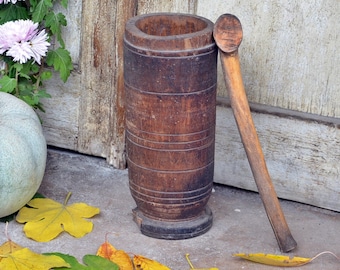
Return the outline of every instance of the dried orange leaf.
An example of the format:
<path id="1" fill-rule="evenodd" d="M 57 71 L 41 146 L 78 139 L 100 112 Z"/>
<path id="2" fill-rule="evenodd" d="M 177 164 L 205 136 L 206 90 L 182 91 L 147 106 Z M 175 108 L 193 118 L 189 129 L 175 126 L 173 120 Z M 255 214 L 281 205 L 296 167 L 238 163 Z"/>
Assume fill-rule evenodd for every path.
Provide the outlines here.
<path id="1" fill-rule="evenodd" d="M 92 231 L 93 227 L 93 223 L 84 219 L 86 218 L 90 218 L 99 213 L 100 212 L 99 208 L 93 207 L 83 203 L 75 203 L 68 206 L 66 205 L 71 194 L 69 193 L 63 204 L 47 198 L 36 198 L 27 203 L 29 207 L 23 207 L 18 213 L 16 220 L 20 223 L 26 223 L 24 226 L 24 231 L 27 237 L 31 238 L 39 242 L 46 242 L 51 240 L 58 236 L 61 232 L 65 231 L 75 237 L 79 238 Z"/>
<path id="2" fill-rule="evenodd" d="M 121 250 L 117 250 L 114 254 L 114 255 L 110 257 L 110 261 L 114 262 L 115 263 L 121 268 L 118 269 L 123 270 L 132 270 L 134 269 L 133 266 L 131 259 L 127 253 L 125 251 Z"/>
<path id="3" fill-rule="evenodd" d="M 107 259 L 111 259 L 109 258 L 118 250 L 108 242 L 107 241 L 101 245 L 97 251 L 97 256 L 100 256 Z"/>
<path id="4" fill-rule="evenodd" d="M 50 256 L 38 254 L 33 252 L 27 248 L 22 248 L 11 253 L 7 254 L 0 254 L 2 258 L 0 262 L 0 269 L 13 270 L 25 270 L 29 269 L 42 270 L 48 270 L 52 268 L 65 267 L 71 266 L 61 258 L 57 256 Z"/>
<path id="5" fill-rule="evenodd" d="M 98 250 L 96 255 L 107 259 L 118 265 L 120 270 L 133 270 L 133 265 L 131 259 L 128 254 L 124 251 L 122 250 L 118 250 L 114 247 L 108 242 L 107 241 L 101 245 Z"/>
<path id="6" fill-rule="evenodd" d="M 289 256 L 270 254 L 259 253 L 247 254 L 243 253 L 239 253 L 237 254 L 233 254 L 233 256 L 240 257 L 244 259 L 258 263 L 275 266 L 288 267 L 296 266 L 300 266 L 308 263 L 313 259 L 311 258 L 296 257 L 290 258 Z"/>
<path id="7" fill-rule="evenodd" d="M 140 255 L 135 255 L 133 258 L 133 263 L 135 267 L 136 270 L 171 270 L 171 269 L 164 265 L 154 260 L 152 260 Z"/>

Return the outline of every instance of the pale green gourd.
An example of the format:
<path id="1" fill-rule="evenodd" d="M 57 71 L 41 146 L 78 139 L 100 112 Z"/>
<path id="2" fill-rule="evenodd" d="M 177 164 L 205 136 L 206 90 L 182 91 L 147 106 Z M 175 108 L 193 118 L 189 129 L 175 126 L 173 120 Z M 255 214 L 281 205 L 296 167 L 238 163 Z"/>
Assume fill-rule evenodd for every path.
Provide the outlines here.
<path id="1" fill-rule="evenodd" d="M 9 215 L 15 212 L 25 205 L 34 195 L 37 191 L 42 181 L 45 171 L 47 148 L 40 121 L 34 110 L 26 103 L 10 94 L 0 92 L 0 218 Z"/>

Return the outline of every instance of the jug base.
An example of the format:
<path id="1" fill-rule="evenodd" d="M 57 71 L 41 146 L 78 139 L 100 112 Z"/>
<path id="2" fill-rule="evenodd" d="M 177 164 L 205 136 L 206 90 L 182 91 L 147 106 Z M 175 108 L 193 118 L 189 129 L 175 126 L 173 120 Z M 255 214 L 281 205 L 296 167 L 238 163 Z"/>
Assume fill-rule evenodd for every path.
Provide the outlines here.
<path id="1" fill-rule="evenodd" d="M 205 233 L 212 227 L 212 223 L 213 219 L 212 212 L 207 205 L 204 210 L 201 214 L 193 219 L 180 221 L 174 221 L 158 220 L 147 217 L 137 208 L 132 210 L 133 214 L 134 220 L 140 228 L 141 233 L 147 236 L 160 239 L 175 240 L 186 239 L 195 237 L 201 235 Z"/>

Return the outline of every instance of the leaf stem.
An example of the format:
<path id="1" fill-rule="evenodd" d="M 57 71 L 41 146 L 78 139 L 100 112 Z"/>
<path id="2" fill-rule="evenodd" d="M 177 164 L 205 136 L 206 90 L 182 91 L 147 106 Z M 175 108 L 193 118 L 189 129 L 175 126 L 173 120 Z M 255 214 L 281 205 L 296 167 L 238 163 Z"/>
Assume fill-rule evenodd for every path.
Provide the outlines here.
<path id="1" fill-rule="evenodd" d="M 19 80 L 18 82 L 19 73 L 17 69 L 16 68 L 16 73 L 15 77 L 16 83 L 16 95 L 15 93 L 16 97 L 20 97 L 19 90 Z"/>
<path id="2" fill-rule="evenodd" d="M 72 194 L 72 192 L 68 192 L 68 193 L 65 199 L 64 204 L 64 205 L 68 205 L 67 204 Z"/>
<path id="3" fill-rule="evenodd" d="M 311 258 L 310 262 L 317 258 L 318 257 L 324 254 L 329 254 L 336 258 L 339 262 L 340 260 L 340 258 L 332 252 L 330 251 L 324 251 L 318 254 L 312 258 Z"/>
<path id="4" fill-rule="evenodd" d="M 188 263 L 190 267 L 190 269 L 194 269 L 194 267 L 189 258 L 189 254 L 187 253 L 185 256 Z"/>
<path id="5" fill-rule="evenodd" d="M 40 86 L 41 79 L 41 75 L 43 71 L 44 67 L 43 64 L 44 66 L 44 58 L 42 58 L 41 61 L 41 65 L 40 65 L 38 74 L 36 76 L 36 81 L 35 86 L 33 91 L 35 92 L 33 93 L 37 93 Z"/>
<path id="6" fill-rule="evenodd" d="M 9 236 L 8 231 L 9 222 L 7 221 L 6 220 L 5 230 L 5 234 L 8 240 L 10 241 L 11 240 Z"/>

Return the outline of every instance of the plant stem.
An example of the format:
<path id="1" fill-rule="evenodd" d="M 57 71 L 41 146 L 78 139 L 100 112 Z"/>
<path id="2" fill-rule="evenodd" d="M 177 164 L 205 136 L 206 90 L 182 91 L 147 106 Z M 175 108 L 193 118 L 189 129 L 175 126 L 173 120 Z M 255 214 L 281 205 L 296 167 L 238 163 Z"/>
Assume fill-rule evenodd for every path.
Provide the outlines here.
<path id="1" fill-rule="evenodd" d="M 16 84 L 16 89 L 15 93 L 16 97 L 19 97 L 20 96 L 19 89 L 19 81 L 18 83 L 19 73 L 17 69 L 16 71 L 16 76 L 15 74 Z"/>
<path id="2" fill-rule="evenodd" d="M 65 199 L 64 204 L 65 206 L 67 204 L 72 194 L 72 192 L 68 192 L 68 193 Z"/>
<path id="3" fill-rule="evenodd" d="M 336 258 L 339 262 L 340 260 L 340 258 L 332 252 L 330 251 L 324 251 L 318 254 L 312 258 L 311 259 L 310 261 L 312 261 L 321 255 L 325 254 L 329 254 Z"/>
<path id="4" fill-rule="evenodd" d="M 185 256 L 188 263 L 190 267 L 190 269 L 194 269 L 194 267 L 191 262 L 189 258 L 189 254 L 186 254 Z"/>
<path id="5" fill-rule="evenodd" d="M 43 65 L 43 61 L 42 59 L 42 64 L 40 66 L 38 74 L 36 77 L 37 79 L 36 84 L 35 82 L 34 92 L 37 93 L 39 88 L 41 76 L 42 71 L 43 73 L 43 67 L 44 69 Z"/>

